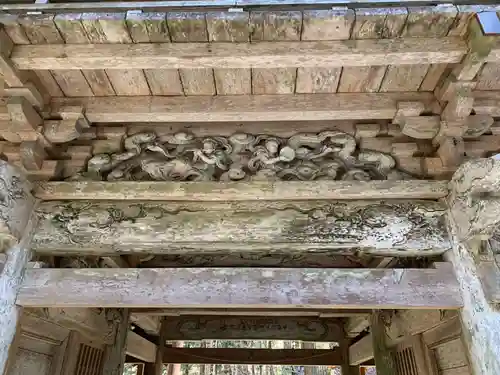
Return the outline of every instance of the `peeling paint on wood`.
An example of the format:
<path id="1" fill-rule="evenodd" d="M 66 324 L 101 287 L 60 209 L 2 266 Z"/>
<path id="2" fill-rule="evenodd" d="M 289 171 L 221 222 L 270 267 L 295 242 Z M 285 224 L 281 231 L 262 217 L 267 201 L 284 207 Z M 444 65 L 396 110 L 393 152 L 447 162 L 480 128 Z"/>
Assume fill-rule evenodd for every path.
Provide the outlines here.
<path id="1" fill-rule="evenodd" d="M 162 202 L 154 203 L 134 202 L 55 202 L 42 203 L 37 210 L 40 220 L 33 242 L 33 250 L 46 254 L 90 254 L 107 255 L 133 253 L 163 254 L 213 252 L 221 250 L 246 251 L 272 251 L 285 249 L 289 252 L 336 250 L 340 253 L 356 250 L 379 255 L 412 256 L 438 254 L 450 249 L 447 234 L 443 224 L 444 206 L 438 202 L 428 201 L 368 201 L 244 202 L 210 203 L 202 202 Z"/>

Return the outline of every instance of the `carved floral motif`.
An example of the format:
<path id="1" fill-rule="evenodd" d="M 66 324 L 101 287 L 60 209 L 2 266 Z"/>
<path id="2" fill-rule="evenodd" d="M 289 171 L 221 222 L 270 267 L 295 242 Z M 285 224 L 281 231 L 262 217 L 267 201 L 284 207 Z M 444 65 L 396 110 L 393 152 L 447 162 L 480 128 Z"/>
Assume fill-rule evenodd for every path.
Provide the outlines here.
<path id="1" fill-rule="evenodd" d="M 334 130 L 317 133 L 299 133 L 287 139 L 270 135 L 237 133 L 227 137 L 217 136 L 200 138 L 186 132 L 180 132 L 159 138 L 155 133 L 147 132 L 139 133 L 125 138 L 122 152 L 110 154 L 97 154 L 88 161 L 86 172 L 76 177 L 109 180 L 210 181 L 287 180 L 352 180 L 399 179 L 403 176 L 395 170 L 395 161 L 390 155 L 370 150 L 358 150 L 355 138 L 348 134 Z"/>

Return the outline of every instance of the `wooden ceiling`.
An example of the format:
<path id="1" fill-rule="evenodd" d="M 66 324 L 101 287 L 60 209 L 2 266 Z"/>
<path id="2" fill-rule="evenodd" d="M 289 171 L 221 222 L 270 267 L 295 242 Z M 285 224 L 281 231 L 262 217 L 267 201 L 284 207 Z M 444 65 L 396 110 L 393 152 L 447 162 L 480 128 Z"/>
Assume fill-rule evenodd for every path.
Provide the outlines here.
<path id="1" fill-rule="evenodd" d="M 136 11 L 108 13 L 2 14 L 4 58 L 2 68 L 5 84 L 0 112 L 0 153 L 4 159 L 22 166 L 34 180 L 62 180 L 84 171 L 91 156 L 124 152 L 123 139 L 145 131 L 152 132 L 164 143 L 178 132 L 188 133 L 199 143 L 206 137 L 229 137 L 237 132 L 278 137 L 283 145 L 295 134 L 336 130 L 354 138 L 357 149 L 392 155 L 398 169 L 410 177 L 447 179 L 463 158 L 488 156 L 500 150 L 500 124 L 495 120 L 500 114 L 499 48 L 493 47 L 482 60 L 479 72 L 459 83 L 472 88 L 468 112 L 463 116 L 459 144 L 447 137 L 438 139 L 446 115 L 446 88 L 453 70 L 469 57 L 470 50 L 469 25 L 479 11 L 496 11 L 496 7 L 440 5 L 423 7 L 372 8 L 272 11 L 166 12 L 146 13 Z M 446 156 L 449 149 L 455 149 L 453 158 Z M 401 117 L 404 111 L 406 115 L 404 126 Z M 405 109 L 403 102 L 414 106 Z"/>

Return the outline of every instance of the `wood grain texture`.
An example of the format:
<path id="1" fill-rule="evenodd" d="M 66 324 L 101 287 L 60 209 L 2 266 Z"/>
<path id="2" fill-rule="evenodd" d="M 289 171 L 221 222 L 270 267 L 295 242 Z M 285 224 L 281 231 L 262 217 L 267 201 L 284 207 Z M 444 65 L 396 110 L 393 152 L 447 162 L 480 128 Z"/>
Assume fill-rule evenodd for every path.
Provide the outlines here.
<path id="1" fill-rule="evenodd" d="M 64 39 L 65 43 L 70 44 L 83 44 L 92 43 L 92 39 L 88 37 L 84 27 L 81 21 L 81 14 L 60 14 L 55 16 L 54 21 L 60 33 Z M 82 72 L 91 88 L 95 96 L 105 96 L 116 95 L 104 69 L 83 69 Z"/>
<path id="2" fill-rule="evenodd" d="M 208 36 L 207 25 L 205 13 L 197 12 L 171 12 L 167 14 L 167 22 L 172 42 L 180 43 L 197 42 L 208 42 Z M 208 67 L 202 68 L 201 64 L 196 64 L 188 69 L 179 69 L 180 77 L 185 95 L 215 95 L 216 91 L 213 71 L 212 67 Z M 188 67 L 184 64 L 181 66 L 176 67 Z"/>
<path id="3" fill-rule="evenodd" d="M 485 64 L 477 79 L 478 79 L 476 87 L 477 90 L 500 90 L 500 83 L 498 78 L 500 73 L 500 64 L 498 63 L 490 62 Z"/>
<path id="4" fill-rule="evenodd" d="M 294 269 L 222 268 L 164 269 L 32 269 L 27 271 L 16 302 L 21 306 L 126 307 L 175 307 L 201 305 L 205 307 L 291 307 L 299 305 L 304 309 L 321 307 L 364 308 L 460 308 L 462 304 L 459 294 L 457 282 L 452 272 L 442 269 L 404 269 L 382 270 L 356 269 L 345 270 L 333 269 Z"/>
<path id="5" fill-rule="evenodd" d="M 393 93 L 347 94 L 307 94 L 285 95 L 245 95 L 206 97 L 136 97 L 132 98 L 122 97 L 94 98 L 82 97 L 74 100 L 70 99 L 54 98 L 51 103 L 51 114 L 56 114 L 66 105 L 80 105 L 86 108 L 86 115 L 89 121 L 114 123 L 133 122 L 204 122 L 227 121 L 289 121 L 324 120 L 393 119 L 396 113 L 398 101 L 422 101 L 427 109 L 431 108 L 433 95 L 426 93 Z"/>
<path id="6" fill-rule="evenodd" d="M 163 362 L 168 363 L 211 364 L 223 364 L 276 365 L 298 365 L 302 366 L 323 365 L 327 365 L 332 366 L 341 364 L 341 351 L 337 348 L 332 350 L 320 349 L 274 349 L 220 348 L 179 348 L 169 347 L 165 349 Z"/>
<path id="7" fill-rule="evenodd" d="M 144 13 L 128 12 L 126 21 L 132 39 L 134 43 L 170 43 L 170 36 L 166 19 L 166 13 Z M 178 69 L 145 69 L 144 72 L 150 88 L 152 95 L 183 95 L 183 90 Z"/>
<path id="8" fill-rule="evenodd" d="M 351 39 L 360 40 L 377 40 L 383 38 L 393 38 L 399 35 L 399 31 L 403 27 L 406 17 L 407 12 L 405 8 L 376 8 L 374 9 L 356 9 L 355 20 L 351 35 Z M 384 62 L 371 66 L 357 67 L 344 66 L 338 89 L 338 92 L 378 92 L 386 70 Z"/>
<path id="9" fill-rule="evenodd" d="M 81 15 L 81 21 L 90 42 L 96 44 L 128 44 L 133 42 L 128 31 L 125 19 L 125 13 L 105 13 L 101 14 L 91 13 L 85 13 Z M 149 95 L 150 91 L 143 71 L 139 69 L 130 69 L 124 68 L 122 69 L 107 69 L 106 73 L 117 95 Z M 82 69 L 90 69 L 89 64 Z M 102 69 L 106 67 L 99 67 Z"/>
<path id="10" fill-rule="evenodd" d="M 244 316 L 235 317 L 217 316 L 181 316 L 179 317 L 170 317 L 165 320 L 166 340 L 173 341 L 222 340 L 262 340 L 272 338 L 276 340 L 289 340 L 339 342 L 343 337 L 343 330 L 339 322 L 331 319 L 319 319 L 303 317 L 266 317 Z"/>
<path id="11" fill-rule="evenodd" d="M 303 11 L 303 20 L 301 40 L 305 41 L 320 40 L 344 40 L 349 39 L 355 15 L 353 10 L 345 8 L 332 8 L 331 10 Z M 336 92 L 341 74 L 343 68 L 325 68 L 320 67 L 316 68 L 298 68 L 297 72 L 296 93 L 332 93 Z"/>
<path id="12" fill-rule="evenodd" d="M 299 41 L 301 36 L 302 18 L 302 12 L 298 11 L 260 12 L 256 11 L 250 13 L 251 42 L 270 41 Z M 281 94 L 294 93 L 297 73 L 296 67 L 292 65 L 288 68 L 258 68 L 252 69 L 252 94 Z"/>
<path id="13" fill-rule="evenodd" d="M 19 19 L 19 15 L 9 14 L 2 14 L 0 17 L 0 21 L 5 31 L 14 44 L 30 44 L 30 40 L 28 38 L 24 29 L 18 21 Z M 48 95 L 53 96 L 64 96 L 60 88 L 50 72 L 51 71 L 46 70 L 33 72 L 32 79 L 37 81 L 36 85 L 40 92 L 41 91 L 47 92 Z"/>
<path id="14" fill-rule="evenodd" d="M 31 15 L 22 17 L 18 20 L 24 29 L 29 40 L 33 44 L 38 44 L 47 46 L 47 44 L 57 44 L 64 43 L 64 39 L 59 32 L 54 22 L 54 15 Z M 65 96 L 93 96 L 93 92 L 81 71 L 68 69 L 53 71 L 50 72 Z M 50 81 L 50 78 L 45 73 L 43 81 Z M 41 70 L 48 70 L 48 67 L 40 67 Z M 50 82 L 49 87 L 54 85 Z M 48 89 L 49 92 L 54 90 Z"/>
<path id="15" fill-rule="evenodd" d="M 204 68 L 263 68 L 269 66 L 294 69 L 298 67 L 311 67 L 371 66 L 386 63 L 397 65 L 408 65 L 436 63 L 458 63 L 466 52 L 465 43 L 458 36 L 444 38 L 413 38 L 330 41 L 320 41 L 284 42 L 279 39 L 275 41 L 261 41 L 253 43 L 202 43 L 206 40 L 189 39 L 197 43 L 160 43 L 118 44 L 103 45 L 97 44 L 63 44 L 46 46 L 32 45 L 22 45 L 14 47 L 11 58 L 18 69 L 39 69 L 43 67 L 53 69 L 100 69 L 105 68 L 109 70 L 138 69 L 184 68 L 188 70 Z"/>
<path id="16" fill-rule="evenodd" d="M 40 221 L 32 243 L 34 251 L 46 254 L 74 254 L 83 253 L 105 255 L 116 255 L 122 253 L 181 254 L 192 252 L 215 252 L 225 250 L 253 252 L 264 252 L 285 249 L 291 252 L 326 251 L 342 254 L 356 250 L 380 255 L 413 256 L 439 254 L 449 249 L 447 234 L 443 226 L 444 209 L 441 204 L 431 201 L 393 201 L 322 202 L 318 201 L 296 202 L 255 202 L 213 203 L 199 202 L 141 203 L 115 202 L 103 203 L 86 201 L 72 202 L 45 202 L 37 208 Z"/>
<path id="17" fill-rule="evenodd" d="M 37 182 L 34 186 L 34 194 L 38 199 L 49 200 L 132 200 L 219 201 L 274 200 L 308 200 L 335 199 L 339 200 L 356 199 L 439 199 L 444 197 L 448 194 L 447 181 L 405 180 L 407 181 L 373 181 L 369 182 L 355 181 L 316 181 L 312 182 L 302 181 L 273 182 L 219 183 L 191 183 L 132 181 L 108 182 L 89 181 L 59 182 Z"/>
<path id="18" fill-rule="evenodd" d="M 353 344 L 349 348 L 349 365 L 354 366 L 359 365 L 368 361 L 372 359 L 374 351 L 373 350 L 373 344 L 372 335 L 368 334 Z"/>
<path id="19" fill-rule="evenodd" d="M 208 36 L 210 42 L 236 42 L 241 43 L 250 41 L 249 16 L 248 12 L 233 13 L 221 12 L 209 12 L 206 16 Z M 247 68 L 237 69 L 232 69 L 216 68 L 214 71 L 215 84 L 218 95 L 228 95 L 251 94 L 251 69 Z"/>
<path id="20" fill-rule="evenodd" d="M 419 38 L 424 37 L 433 38 L 443 37 L 447 35 L 457 15 L 457 8 L 453 5 L 436 5 L 438 6 L 420 7 L 408 7 L 408 16 L 402 32 L 396 36 Z M 428 75 L 428 79 L 425 83 L 426 86 L 436 85 L 437 81 L 434 76 L 439 68 L 433 68 L 429 74 L 430 64 L 413 64 L 415 65 L 397 66 L 392 65 L 388 69 L 381 86 L 380 91 L 417 91 L 424 84 L 424 80 Z"/>

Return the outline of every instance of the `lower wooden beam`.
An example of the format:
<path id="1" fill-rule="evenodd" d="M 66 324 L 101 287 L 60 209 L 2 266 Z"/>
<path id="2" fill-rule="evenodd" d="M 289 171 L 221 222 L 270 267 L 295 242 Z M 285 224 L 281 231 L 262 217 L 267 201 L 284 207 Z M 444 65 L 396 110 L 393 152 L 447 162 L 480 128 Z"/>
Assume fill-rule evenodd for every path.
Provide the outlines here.
<path id="1" fill-rule="evenodd" d="M 434 99 L 432 93 L 419 93 L 401 92 L 399 93 L 370 93 L 354 94 L 348 93 L 332 94 L 260 95 L 168 97 L 164 96 L 120 97 L 102 97 L 54 98 L 51 103 L 51 111 L 48 115 L 58 115 L 69 106 L 83 106 L 86 110 L 86 116 L 90 122 L 122 123 L 139 122 L 206 122 L 229 121 L 259 121 L 324 120 L 391 119 L 397 114 L 397 101 L 422 101 L 426 110 L 430 110 Z"/>
<path id="2" fill-rule="evenodd" d="M 438 199 L 446 197 L 448 193 L 447 181 L 403 180 L 385 180 L 383 181 L 278 181 L 274 182 L 252 181 L 243 183 L 205 182 L 191 183 L 187 182 L 129 181 L 111 182 L 95 181 L 84 181 L 40 182 L 36 183 L 34 193 L 37 198 L 44 200 L 137 200 L 155 201 L 159 200 L 214 201 L 280 200 L 293 200 L 330 199 L 334 200 L 369 199 Z"/>
<path id="3" fill-rule="evenodd" d="M 342 364 L 342 354 L 340 349 L 329 350 L 323 349 L 248 349 L 232 348 L 228 349 L 224 348 L 176 348 L 170 347 L 164 350 L 163 363 L 190 364 L 239 364 L 262 365 L 268 364 L 273 365 L 316 365 L 339 366 Z"/>
<path id="4" fill-rule="evenodd" d="M 127 335 L 126 344 L 126 354 L 139 360 L 145 362 L 154 363 L 156 357 L 157 345 L 147 340 L 136 333 L 130 330 Z"/>
<path id="5" fill-rule="evenodd" d="M 349 348 L 349 364 L 352 366 L 357 366 L 370 360 L 373 359 L 374 354 L 373 353 L 373 341 L 370 333 L 353 344 Z"/>
<path id="6" fill-rule="evenodd" d="M 167 341 L 195 341 L 207 339 L 216 340 L 265 340 L 271 338 L 275 340 L 293 340 L 339 342 L 343 337 L 343 330 L 340 321 L 331 318 L 323 319 L 303 317 L 269 317 L 247 316 L 232 317 L 222 316 L 195 316 L 167 317 L 164 324 L 166 331 L 165 336 Z"/>
<path id="7" fill-rule="evenodd" d="M 304 308 L 378 308 L 382 309 L 421 308 L 452 309 L 461 307 L 462 303 L 458 290 L 458 284 L 450 268 L 444 263 L 436 269 L 328 269 L 222 268 L 168 269 L 37 269 L 27 270 L 23 284 L 18 294 L 17 303 L 22 306 L 83 307 L 129 307 L 134 308 L 147 307 L 151 308 L 174 307 L 257 307 L 261 308 L 292 307 L 299 305 Z"/>

